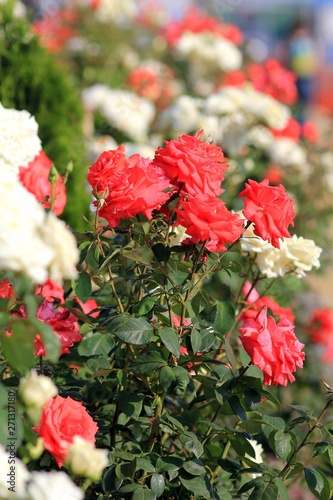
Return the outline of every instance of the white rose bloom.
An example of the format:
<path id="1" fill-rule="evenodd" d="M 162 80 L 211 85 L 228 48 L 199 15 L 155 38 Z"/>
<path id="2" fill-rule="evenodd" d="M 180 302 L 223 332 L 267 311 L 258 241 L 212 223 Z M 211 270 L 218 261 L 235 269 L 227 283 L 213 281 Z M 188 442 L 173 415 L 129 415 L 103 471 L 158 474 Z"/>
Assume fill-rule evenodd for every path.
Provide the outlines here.
<path id="1" fill-rule="evenodd" d="M 242 63 L 242 55 L 237 46 L 230 41 L 220 36 L 210 32 L 192 33 L 194 32 L 185 31 L 177 42 L 175 48 L 178 55 L 181 58 L 187 59 L 195 65 L 199 65 L 213 71 L 219 70 L 228 71 L 233 71 L 239 69 Z"/>
<path id="2" fill-rule="evenodd" d="M 42 375 L 38 375 L 36 371 L 32 370 L 28 377 L 20 380 L 18 392 L 20 398 L 27 407 L 42 408 L 48 400 L 52 398 L 57 395 L 58 389 L 50 378 L 46 376 Z"/>
<path id="3" fill-rule="evenodd" d="M 239 89 L 236 87 L 229 86 L 225 86 L 216 93 L 209 96 L 206 100 L 204 109 L 207 114 L 222 115 L 228 114 L 232 114 L 243 109 L 244 105 L 245 105 L 246 95 L 243 89 Z"/>
<path id="4" fill-rule="evenodd" d="M 201 99 L 197 99 L 186 95 L 182 95 L 176 99 L 171 107 L 167 110 L 168 116 L 168 120 L 175 131 L 179 133 L 183 134 L 195 131 L 200 127 L 200 120 L 201 116 L 199 111 L 202 101 Z"/>
<path id="5" fill-rule="evenodd" d="M 104 101 L 109 94 L 110 88 L 105 85 L 101 84 L 96 84 L 83 90 L 82 95 L 82 99 L 84 106 L 87 110 L 94 111 L 98 110 L 102 106 Z"/>
<path id="6" fill-rule="evenodd" d="M 201 115 L 199 120 L 199 124 L 198 129 L 204 129 L 203 140 L 208 142 L 219 143 L 221 140 L 221 132 L 220 121 L 218 117 L 211 115 Z"/>
<path id="7" fill-rule="evenodd" d="M 155 107 L 152 102 L 135 94 L 134 92 L 117 89 L 114 90 L 110 89 L 100 108 L 100 111 L 110 125 L 116 127 L 127 135 L 132 139 L 139 142 L 145 142 L 151 124 L 155 116 Z"/>
<path id="8" fill-rule="evenodd" d="M 26 275 L 33 281 L 37 283 L 43 283 L 49 275 L 53 280 L 60 281 L 64 278 L 73 278 L 76 274 L 74 265 L 78 262 L 79 255 L 75 239 L 63 222 L 58 219 L 51 213 L 47 214 L 33 195 L 26 190 L 13 172 L 0 172 L 0 197 L 1 201 L 0 208 L 0 270 L 9 270 Z"/>
<path id="9" fill-rule="evenodd" d="M 247 98 L 244 104 L 243 111 L 254 116 L 259 120 L 264 121 L 265 124 L 272 128 L 280 130 L 286 127 L 290 116 L 290 112 L 289 108 L 270 96 L 262 93 L 250 88 L 246 88 L 245 91 Z"/>
<path id="10" fill-rule="evenodd" d="M 104 23 L 114 22 L 118 24 L 134 19 L 138 13 L 138 7 L 137 3 L 133 0 L 100 0 L 97 6 L 95 13 L 97 20 Z"/>
<path id="11" fill-rule="evenodd" d="M 309 173 L 309 167 L 306 156 L 305 150 L 301 146 L 291 139 L 286 137 L 279 137 L 272 141 L 268 150 L 271 157 L 272 161 L 284 167 L 294 167 L 299 168 L 303 173 Z"/>
<path id="12" fill-rule="evenodd" d="M 30 474 L 26 467 L 12 452 L 8 453 L 2 445 L 0 445 L 0 498 L 4 500 L 12 500 L 13 499 L 18 500 L 27 498 L 26 491 L 26 484 L 30 477 Z M 13 475 L 12 480 L 10 474 L 12 473 Z M 12 490 L 8 488 L 13 488 Z"/>
<path id="13" fill-rule="evenodd" d="M 67 228 L 65 223 L 61 220 L 56 218 L 52 213 L 48 213 L 40 232 L 44 241 L 46 241 L 53 251 L 53 255 L 48 267 L 49 267 L 49 277 L 55 281 L 62 281 L 63 278 L 69 279 L 73 279 L 78 275 L 75 267 L 79 259 L 79 250 L 78 250 L 75 238 L 71 232 Z"/>
<path id="14" fill-rule="evenodd" d="M 34 196 L 25 189 L 13 172 L 0 172 L 0 195 L 1 200 L 0 209 L 0 270 L 9 270 L 24 274 L 30 278 L 35 282 L 40 283 L 44 282 L 48 273 L 47 269 L 53 255 L 53 250 L 40 236 L 39 231 L 42 227 L 45 221 L 45 212 Z"/>
<path id="15" fill-rule="evenodd" d="M 42 148 L 41 142 L 38 136 L 38 125 L 34 117 L 24 110 L 20 111 L 13 109 L 6 109 L 0 103 L 0 171 L 5 171 L 12 170 L 17 174 L 19 167 L 27 167 L 28 163 L 32 161 L 35 156 L 39 154 Z"/>
<path id="16" fill-rule="evenodd" d="M 249 253 L 261 253 L 269 251 L 273 248 L 271 244 L 260 237 L 254 234 L 254 227 L 252 223 L 246 230 L 243 234 L 240 241 L 241 247 L 241 251 L 243 255 Z M 242 217 L 244 216 L 241 214 L 239 215 Z"/>
<path id="17" fill-rule="evenodd" d="M 29 500 L 83 500 L 84 496 L 84 492 L 80 488 L 76 486 L 65 472 L 52 471 L 50 472 L 34 472 L 31 474 L 32 480 L 28 487 Z"/>
<path id="18" fill-rule="evenodd" d="M 266 150 L 269 148 L 274 140 L 273 134 L 271 132 L 268 128 L 262 125 L 258 125 L 249 129 L 247 133 L 247 143 L 259 148 Z"/>
<path id="19" fill-rule="evenodd" d="M 182 226 L 183 225 L 179 225 L 177 226 L 173 226 L 169 228 L 169 245 L 172 246 L 180 245 L 186 238 L 191 238 L 186 232 L 186 227 Z"/>
<path id="20" fill-rule="evenodd" d="M 321 247 L 316 246 L 313 240 L 305 239 L 294 234 L 291 238 L 286 238 L 280 241 L 280 249 L 273 247 L 259 254 L 256 259 L 256 263 L 261 272 L 271 279 L 279 276 L 283 277 L 286 273 L 301 279 L 309 271 L 313 268 L 320 268 L 320 263 L 319 258 L 322 251 Z"/>
<path id="21" fill-rule="evenodd" d="M 108 451 L 105 449 L 99 449 L 95 448 L 94 444 L 87 441 L 78 436 L 75 436 L 71 445 L 70 445 L 66 459 L 66 463 L 73 474 L 89 478 L 94 481 L 97 481 L 101 478 L 103 471 L 109 462 L 108 455 Z"/>

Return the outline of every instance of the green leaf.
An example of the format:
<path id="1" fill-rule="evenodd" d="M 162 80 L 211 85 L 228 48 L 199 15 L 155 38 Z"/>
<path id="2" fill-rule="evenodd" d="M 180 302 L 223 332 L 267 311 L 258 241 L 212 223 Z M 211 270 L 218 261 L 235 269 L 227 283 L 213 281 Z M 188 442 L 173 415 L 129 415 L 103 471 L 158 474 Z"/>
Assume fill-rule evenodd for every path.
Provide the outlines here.
<path id="1" fill-rule="evenodd" d="M 192 492 L 197 496 L 207 498 L 211 498 L 210 491 L 211 487 L 207 475 L 194 477 L 190 475 L 185 472 L 181 472 L 179 475 L 181 482 L 185 488 Z"/>
<path id="2" fill-rule="evenodd" d="M 191 460 L 193 461 L 190 461 L 184 462 L 183 467 L 187 472 L 194 476 L 198 476 L 202 475 L 206 473 L 206 470 L 201 461 Z"/>
<path id="3" fill-rule="evenodd" d="M 284 461 L 287 461 L 292 451 L 292 440 L 291 435 L 282 431 L 278 431 L 273 434 L 274 445 L 272 442 L 272 435 L 270 435 L 269 442 L 273 449 L 276 453 L 279 458 Z"/>
<path id="4" fill-rule="evenodd" d="M 11 337 L 3 336 L 1 340 L 3 355 L 14 372 L 18 372 L 24 374 L 35 365 L 36 360 L 34 352 L 35 351 L 34 342 L 36 331 L 32 324 L 28 321 L 22 320 L 16 320 L 11 323 Z"/>
<path id="5" fill-rule="evenodd" d="M 236 474 L 240 471 L 241 467 L 239 463 L 226 459 L 219 458 L 218 461 L 219 465 L 223 468 L 222 469 L 232 474 Z"/>
<path id="6" fill-rule="evenodd" d="M 142 355 L 138 358 L 132 362 L 130 366 L 133 372 L 137 374 L 148 374 L 164 366 L 168 363 L 163 359 L 159 353 L 155 352 L 150 352 L 152 353 L 147 353 Z"/>
<path id="7" fill-rule="evenodd" d="M 142 470 L 149 473 L 153 473 L 157 470 L 156 469 L 149 459 L 148 457 L 141 457 L 137 459 L 137 470 Z"/>
<path id="8" fill-rule="evenodd" d="M 152 325 L 147 322 L 143 317 L 135 318 L 126 315 L 122 315 L 115 318 L 111 321 L 108 327 L 108 331 L 113 333 L 121 340 L 127 343 L 136 345 L 140 345 L 144 344 L 149 343 L 152 338 L 154 333 Z"/>
<path id="9" fill-rule="evenodd" d="M 328 449 L 329 448 L 329 444 L 326 440 L 325 442 L 318 442 L 314 447 L 313 453 L 313 457 L 324 454 Z"/>
<path id="10" fill-rule="evenodd" d="M 135 490 L 132 497 L 132 500 L 156 500 L 156 495 L 154 492 L 147 488 L 139 488 Z"/>
<path id="11" fill-rule="evenodd" d="M 144 396 L 140 394 L 136 394 L 127 392 L 119 392 L 119 409 L 127 416 L 136 419 L 139 417 L 142 410 Z"/>
<path id="12" fill-rule="evenodd" d="M 133 480 L 137 465 L 136 459 L 135 459 L 130 462 L 124 462 L 117 465 L 115 470 L 117 478 L 120 479 L 128 479 Z"/>
<path id="13" fill-rule="evenodd" d="M 320 471 L 316 470 L 312 468 L 305 468 L 304 471 L 306 481 L 308 486 L 311 491 L 315 496 L 317 498 L 321 500 L 330 500 L 330 487 L 329 482 L 325 474 Z"/>
<path id="14" fill-rule="evenodd" d="M 234 413 L 241 421 L 245 421 L 247 420 L 247 416 L 245 411 L 241 404 L 241 403 L 238 397 L 234 395 L 232 395 L 228 400 L 228 402 L 230 405 Z"/>
<path id="15" fill-rule="evenodd" d="M 193 352 L 196 353 L 201 350 L 201 346 L 202 340 L 200 332 L 197 329 L 193 328 L 191 332 L 191 344 Z"/>
<path id="16" fill-rule="evenodd" d="M 160 472 L 168 471 L 178 471 L 183 465 L 183 459 L 179 457 L 171 456 L 166 456 L 164 457 L 159 457 L 156 462 L 156 470 Z"/>
<path id="17" fill-rule="evenodd" d="M 43 343 L 46 351 L 46 359 L 52 361 L 50 362 L 56 363 L 59 358 L 61 345 L 60 340 L 53 330 L 48 324 L 41 322 L 34 318 L 31 318 L 30 321 L 42 338 Z"/>
<path id="18" fill-rule="evenodd" d="M 187 370 L 179 366 L 173 366 L 172 370 L 176 378 L 176 380 L 174 386 L 172 387 L 173 393 L 181 397 L 183 396 L 188 385 L 190 380 Z"/>
<path id="19" fill-rule="evenodd" d="M 225 335 L 233 326 L 235 319 L 235 311 L 233 305 L 229 302 L 218 302 L 217 305 L 217 315 L 215 320 L 213 324 L 214 329 L 220 334 Z"/>
<path id="20" fill-rule="evenodd" d="M 137 316 L 143 316 L 145 315 L 152 310 L 157 300 L 157 297 L 146 297 L 138 303 L 133 306 L 131 310 Z"/>
<path id="21" fill-rule="evenodd" d="M 262 421 L 263 419 L 262 425 L 263 433 L 265 434 L 266 438 L 268 438 L 270 434 L 274 429 L 282 431 L 286 430 L 285 429 L 285 423 L 283 419 L 279 417 L 273 417 L 266 415 L 264 415 Z"/>
<path id="22" fill-rule="evenodd" d="M 151 249 L 147 246 L 140 246 L 136 248 L 129 250 L 123 249 L 123 256 L 128 259 L 137 262 L 141 263 L 148 266 L 150 265 L 153 259 L 153 253 Z"/>
<path id="23" fill-rule="evenodd" d="M 237 364 L 235 356 L 233 350 L 230 345 L 230 343 L 228 339 L 225 339 L 224 345 L 226 353 L 227 358 L 229 362 L 233 369 L 235 369 Z"/>
<path id="24" fill-rule="evenodd" d="M 200 331 L 201 337 L 201 345 L 200 349 L 202 353 L 203 352 L 209 350 L 213 345 L 215 341 L 215 335 L 207 329 L 204 329 Z"/>
<path id="25" fill-rule="evenodd" d="M 260 403 L 261 399 L 261 397 L 259 393 L 254 389 L 248 389 L 246 390 L 245 391 L 245 401 L 248 408 L 253 409 L 256 405 Z"/>
<path id="26" fill-rule="evenodd" d="M 158 497 L 159 497 L 163 494 L 165 487 L 165 481 L 163 475 L 156 473 L 152 475 L 150 484 L 152 492 Z"/>
<path id="27" fill-rule="evenodd" d="M 291 478 L 295 476 L 300 474 L 304 469 L 304 465 L 300 463 L 296 463 L 292 465 L 291 465 L 285 478 L 286 480 Z"/>
<path id="28" fill-rule="evenodd" d="M 195 434 L 191 432 L 185 432 L 185 434 L 181 435 L 180 438 L 181 441 L 184 445 L 187 451 L 194 454 L 198 459 L 203 453 L 203 447 L 201 443 Z"/>
<path id="29" fill-rule="evenodd" d="M 281 500 L 290 500 L 290 498 L 286 487 L 282 479 L 277 477 L 277 478 L 274 479 L 274 483 L 277 485 L 279 493 Z"/>
<path id="30" fill-rule="evenodd" d="M 248 500 L 277 500 L 278 498 L 279 492 L 278 488 L 275 484 L 269 483 L 262 483 L 255 487 L 250 496 Z"/>
<path id="31" fill-rule="evenodd" d="M 114 348 L 115 344 L 114 338 L 110 334 L 97 332 L 95 333 L 90 333 L 79 343 L 78 348 L 78 353 L 82 356 L 97 356 L 99 355 L 107 357 L 110 351 Z"/>
<path id="32" fill-rule="evenodd" d="M 164 366 L 160 371 L 159 379 L 162 390 L 167 393 L 171 391 L 175 384 L 176 380 L 176 376 L 174 372 L 171 367 L 167 366 Z"/>
<path id="33" fill-rule="evenodd" d="M 90 275 L 87 272 L 83 271 L 79 274 L 78 280 L 75 283 L 74 287 L 73 287 L 78 298 L 84 303 L 91 297 L 92 292 L 92 288 Z"/>
<path id="34" fill-rule="evenodd" d="M 152 250 L 157 261 L 160 262 L 165 261 L 163 262 L 167 263 L 169 259 L 171 254 L 171 250 L 170 247 L 165 247 L 162 243 L 158 243 L 154 245 L 153 244 Z"/>
<path id="35" fill-rule="evenodd" d="M 178 358 L 179 358 L 180 354 L 180 344 L 176 333 L 174 329 L 170 328 L 166 327 L 168 328 L 159 329 L 158 333 L 163 343 L 168 350 Z"/>

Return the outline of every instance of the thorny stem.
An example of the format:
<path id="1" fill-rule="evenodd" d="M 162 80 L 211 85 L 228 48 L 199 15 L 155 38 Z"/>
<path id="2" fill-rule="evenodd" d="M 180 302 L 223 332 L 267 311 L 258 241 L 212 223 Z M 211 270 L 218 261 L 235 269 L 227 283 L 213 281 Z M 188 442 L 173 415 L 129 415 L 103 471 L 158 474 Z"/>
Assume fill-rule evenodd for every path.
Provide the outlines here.
<path id="1" fill-rule="evenodd" d="M 156 404 L 154 419 L 152 424 L 150 436 L 148 441 L 147 446 L 146 452 L 148 453 L 152 451 L 154 446 L 157 435 L 158 435 L 160 419 L 162 412 L 163 408 L 163 404 L 165 395 L 161 395 L 163 396 L 158 396 L 157 405 Z"/>
<path id="2" fill-rule="evenodd" d="M 109 282 L 114 296 L 118 306 L 120 313 L 124 313 L 124 309 L 120 299 L 118 295 L 114 284 L 114 280 L 112 272 L 111 266 L 109 263 L 108 268 L 108 270 L 110 278 Z"/>

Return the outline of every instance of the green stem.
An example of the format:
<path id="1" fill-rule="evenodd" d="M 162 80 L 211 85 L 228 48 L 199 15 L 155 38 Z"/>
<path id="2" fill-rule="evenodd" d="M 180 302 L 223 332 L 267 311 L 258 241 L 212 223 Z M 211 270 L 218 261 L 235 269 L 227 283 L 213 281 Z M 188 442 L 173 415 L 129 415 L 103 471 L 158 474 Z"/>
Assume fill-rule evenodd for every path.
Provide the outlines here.
<path id="1" fill-rule="evenodd" d="M 162 414 L 163 406 L 165 395 L 161 395 L 163 396 L 158 396 L 157 405 L 156 404 L 154 419 L 152 425 L 151 431 L 147 445 L 146 452 L 148 453 L 152 451 L 154 447 L 155 441 L 159 431 L 159 426 L 161 414 Z"/>
<path id="2" fill-rule="evenodd" d="M 306 446 L 308 444 L 307 441 L 310 436 L 314 431 L 316 429 L 320 427 L 320 422 L 326 413 L 333 402 L 332 395 L 329 400 L 327 402 L 324 408 L 320 414 L 316 421 L 308 431 L 303 439 L 299 445 L 297 446 L 287 462 L 285 466 L 279 474 L 278 477 L 282 478 L 280 479 L 285 479 L 289 470 L 290 467 L 293 462 L 295 457 L 302 447 Z"/>

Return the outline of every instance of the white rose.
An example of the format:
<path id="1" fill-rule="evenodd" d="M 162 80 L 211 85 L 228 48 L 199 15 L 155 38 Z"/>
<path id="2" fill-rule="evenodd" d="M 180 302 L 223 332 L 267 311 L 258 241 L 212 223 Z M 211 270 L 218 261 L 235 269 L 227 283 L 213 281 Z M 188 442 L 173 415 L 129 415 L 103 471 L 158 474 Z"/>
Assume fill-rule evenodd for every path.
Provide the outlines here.
<path id="1" fill-rule="evenodd" d="M 246 230 L 243 234 L 240 241 L 242 254 L 251 253 L 263 253 L 269 251 L 273 248 L 271 244 L 260 237 L 254 234 L 254 227 L 252 223 Z"/>
<path id="2" fill-rule="evenodd" d="M 24 110 L 20 111 L 13 109 L 6 109 L 0 103 L 0 171 L 11 170 L 17 174 L 19 167 L 26 167 L 42 149 L 41 142 L 38 136 L 38 125 L 34 117 Z"/>
<path id="3" fill-rule="evenodd" d="M 58 394 L 58 389 L 49 377 L 42 375 L 38 375 L 36 371 L 32 370 L 30 374 L 27 378 L 21 378 L 19 386 L 18 393 L 21 400 L 27 407 L 27 412 L 34 422 L 38 422 L 41 415 L 42 409 L 46 402 Z"/>
<path id="4" fill-rule="evenodd" d="M 87 441 L 78 436 L 75 436 L 71 445 L 70 445 L 66 459 L 66 463 L 73 474 L 89 478 L 94 481 L 97 481 L 101 478 L 103 471 L 109 462 L 108 457 L 108 451 L 104 449 L 99 449 L 95 448 L 94 444 Z"/>
<path id="5" fill-rule="evenodd" d="M 255 440 L 253 439 L 248 439 L 248 441 L 251 445 L 253 449 L 255 452 L 255 457 L 251 456 L 248 454 L 244 455 L 254 462 L 260 465 L 263 461 L 262 456 L 263 450 L 264 452 L 262 445 Z M 263 474 L 259 473 L 250 474 L 250 476 L 254 479 L 261 476 Z"/>
<path id="6" fill-rule="evenodd" d="M 30 477 L 30 473 L 20 459 L 9 454 L 1 444 L 0 446 L 0 498 L 4 500 L 10 500 L 14 499 L 18 500 L 27 498 L 26 493 L 26 484 Z M 7 482 L 12 480 L 9 475 L 12 471 L 13 475 L 13 485 Z M 15 491 L 9 490 L 11 486 Z"/>
<path id="7" fill-rule="evenodd" d="M 305 239 L 294 234 L 291 238 L 286 238 L 280 241 L 280 248 L 271 248 L 257 255 L 256 263 L 261 272 L 271 279 L 280 276 L 282 277 L 288 274 L 301 278 L 305 276 L 306 271 L 310 271 L 313 267 L 319 268 L 320 264 L 319 259 L 322 249 L 314 244 L 313 240 Z"/>
<path id="8" fill-rule="evenodd" d="M 52 280 L 57 281 L 62 281 L 62 279 L 74 279 L 78 275 L 75 267 L 79 259 L 79 251 L 74 237 L 64 222 L 58 219 L 50 212 L 47 216 L 45 222 L 40 231 L 42 237 L 47 243 L 53 251 L 53 256 L 49 264 L 49 275 Z"/>
<path id="9" fill-rule="evenodd" d="M 284 167 L 295 167 L 301 169 L 302 173 L 309 174 L 309 167 L 306 156 L 305 150 L 293 140 L 289 138 L 280 137 L 282 138 L 277 138 L 270 144 L 269 151 L 272 161 Z"/>
<path id="10" fill-rule="evenodd" d="M 84 496 L 84 492 L 80 488 L 76 486 L 65 472 L 52 471 L 50 472 L 34 472 L 31 474 L 32 480 L 27 489 L 29 496 L 29 500 L 83 500 Z"/>

